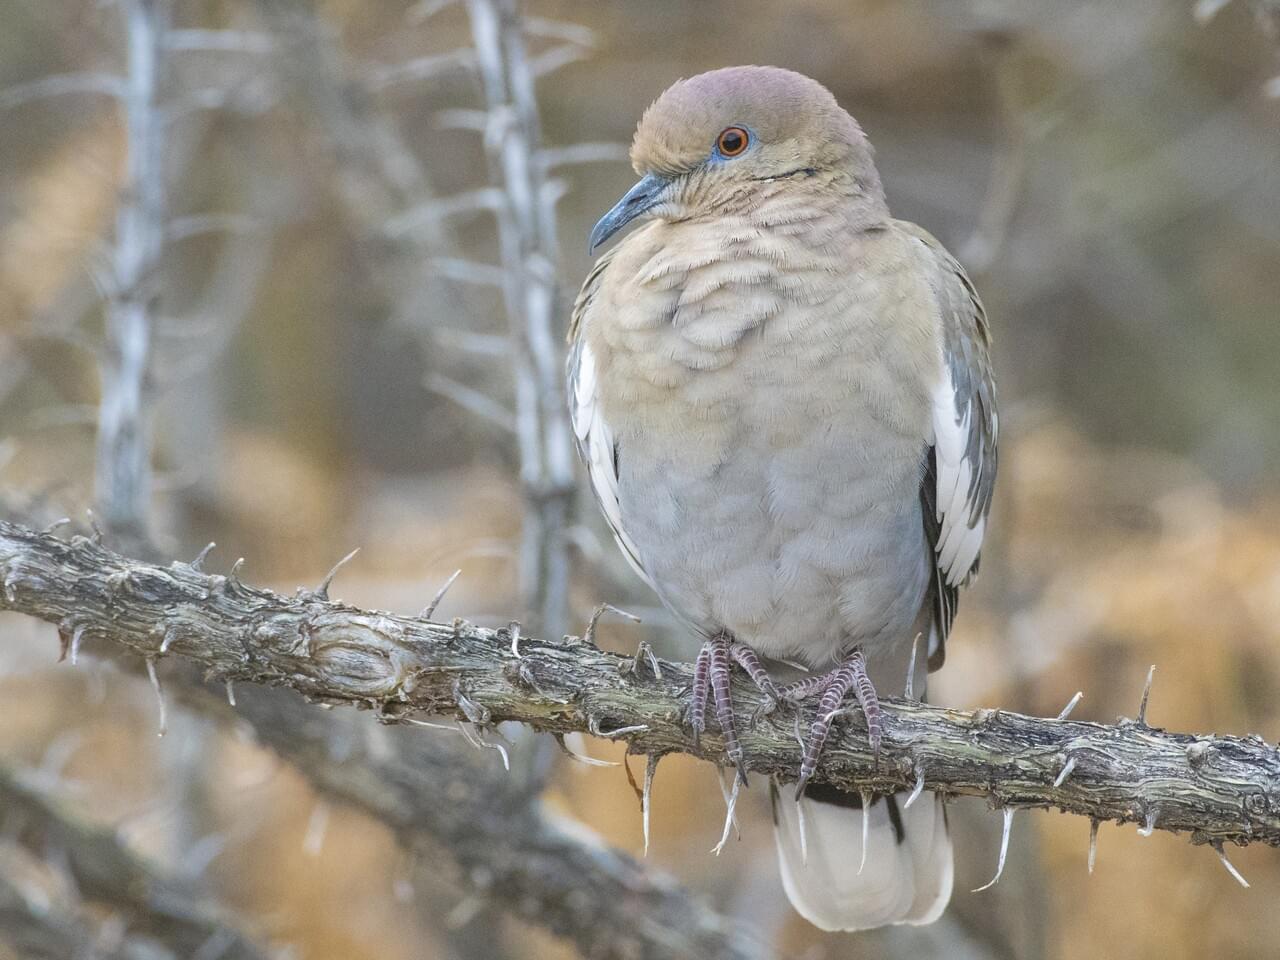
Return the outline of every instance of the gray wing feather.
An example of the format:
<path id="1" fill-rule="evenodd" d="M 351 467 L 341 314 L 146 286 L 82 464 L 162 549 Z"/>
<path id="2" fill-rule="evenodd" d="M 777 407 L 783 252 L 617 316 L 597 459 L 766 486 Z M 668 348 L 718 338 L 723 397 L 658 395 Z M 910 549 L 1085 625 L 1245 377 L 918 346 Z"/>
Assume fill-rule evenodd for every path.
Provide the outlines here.
<path id="1" fill-rule="evenodd" d="M 912 224 L 902 226 L 919 241 L 939 312 L 944 377 L 934 393 L 933 437 L 928 449 L 921 493 L 927 537 L 934 550 L 933 600 L 935 635 L 930 651 L 930 670 L 940 666 L 945 655 L 945 641 L 955 617 L 959 590 L 977 575 L 998 464 L 998 420 L 995 385 L 989 359 L 990 337 L 985 311 L 973 285 L 958 262 L 930 235 Z"/>

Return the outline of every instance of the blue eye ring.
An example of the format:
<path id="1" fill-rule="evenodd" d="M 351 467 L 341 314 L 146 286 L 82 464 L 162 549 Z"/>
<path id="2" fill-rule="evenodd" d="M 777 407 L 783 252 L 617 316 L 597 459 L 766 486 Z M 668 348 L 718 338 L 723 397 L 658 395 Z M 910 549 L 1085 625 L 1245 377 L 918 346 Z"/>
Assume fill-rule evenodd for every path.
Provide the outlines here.
<path id="1" fill-rule="evenodd" d="M 717 136 L 715 147 L 716 154 L 725 159 L 732 159 L 745 153 L 751 142 L 751 135 L 746 128 L 734 125 L 726 128 Z"/>

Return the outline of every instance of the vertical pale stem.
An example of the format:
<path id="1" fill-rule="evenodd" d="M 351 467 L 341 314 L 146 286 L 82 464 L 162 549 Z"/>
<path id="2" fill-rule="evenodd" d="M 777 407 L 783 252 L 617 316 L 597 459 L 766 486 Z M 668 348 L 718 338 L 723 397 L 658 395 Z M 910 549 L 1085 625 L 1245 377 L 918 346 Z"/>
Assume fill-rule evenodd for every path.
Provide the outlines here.
<path id="1" fill-rule="evenodd" d="M 504 202 L 498 214 L 499 242 L 505 277 L 503 293 L 511 330 L 521 482 L 525 501 L 521 557 L 522 594 L 534 629 L 553 637 L 566 628 L 569 567 L 566 535 L 574 489 L 571 434 L 562 392 L 562 361 L 557 310 L 555 221 L 545 180 L 534 159 L 539 143 L 539 124 L 533 80 L 524 44 L 520 18 L 513 0 L 468 0 L 468 11 L 490 122 L 486 143 L 491 179 L 503 189 Z"/>
<path id="2" fill-rule="evenodd" d="M 150 463 L 150 419 L 145 405 L 158 267 L 163 244 L 164 217 L 163 120 L 158 105 L 161 64 L 161 39 L 167 25 L 167 0 L 122 0 L 127 52 L 127 77 L 123 104 L 127 153 L 126 170 L 117 217 L 114 259 L 114 286 L 107 306 L 105 342 L 100 363 L 101 390 L 96 451 L 95 502 L 108 528 L 140 538 L 146 535 L 152 481 Z"/>

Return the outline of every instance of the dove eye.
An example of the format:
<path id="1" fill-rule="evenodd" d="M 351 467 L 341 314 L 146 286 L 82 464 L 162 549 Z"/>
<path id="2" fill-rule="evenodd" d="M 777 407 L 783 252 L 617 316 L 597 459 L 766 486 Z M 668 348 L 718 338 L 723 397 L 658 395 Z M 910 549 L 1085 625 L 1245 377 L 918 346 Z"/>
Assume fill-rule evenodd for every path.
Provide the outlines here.
<path id="1" fill-rule="evenodd" d="M 740 127 L 733 126 L 727 128 L 720 133 L 716 142 L 716 148 L 720 155 L 727 158 L 735 157 L 743 153 L 748 147 L 750 138 L 748 132 Z"/>

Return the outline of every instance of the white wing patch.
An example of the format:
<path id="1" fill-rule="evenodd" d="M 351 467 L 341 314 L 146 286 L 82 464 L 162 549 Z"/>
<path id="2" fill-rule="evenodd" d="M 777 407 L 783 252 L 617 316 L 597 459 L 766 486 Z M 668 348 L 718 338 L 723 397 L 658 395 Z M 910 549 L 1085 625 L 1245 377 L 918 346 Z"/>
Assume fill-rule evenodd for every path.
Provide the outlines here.
<path id="1" fill-rule="evenodd" d="M 972 462 L 972 453 L 983 448 L 971 442 L 973 402 L 965 403 L 963 415 L 957 411 L 957 391 L 950 375 L 948 364 L 943 363 L 943 379 L 933 390 L 933 428 L 937 470 L 936 519 L 941 527 L 936 547 L 937 563 L 948 586 L 957 587 L 965 583 L 974 567 L 984 539 L 986 516 L 978 504 L 979 486 L 975 481 L 980 465 Z"/>
<path id="2" fill-rule="evenodd" d="M 622 519 L 618 485 L 618 463 L 614 436 L 601 414 L 598 400 L 596 367 L 594 358 L 584 336 L 577 338 L 570 361 L 571 418 L 579 451 L 586 466 L 593 491 L 617 544 L 635 572 L 653 588 L 653 583 L 641 564 L 636 545 L 626 533 Z"/>

